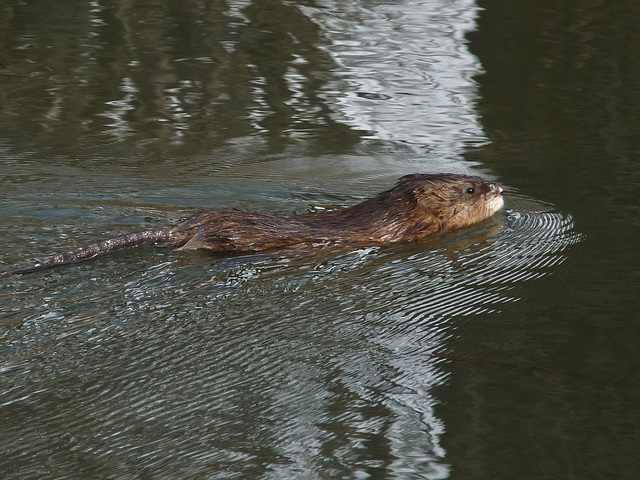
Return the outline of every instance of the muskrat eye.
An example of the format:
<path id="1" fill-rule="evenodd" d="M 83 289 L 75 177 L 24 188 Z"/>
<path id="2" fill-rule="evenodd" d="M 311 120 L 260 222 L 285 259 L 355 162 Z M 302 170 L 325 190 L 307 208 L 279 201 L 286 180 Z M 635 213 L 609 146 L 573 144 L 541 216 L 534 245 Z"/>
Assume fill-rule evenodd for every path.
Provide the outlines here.
<path id="1" fill-rule="evenodd" d="M 469 187 L 468 189 L 467 187 L 466 193 L 471 195 L 475 193 L 475 189 L 473 187 Z"/>

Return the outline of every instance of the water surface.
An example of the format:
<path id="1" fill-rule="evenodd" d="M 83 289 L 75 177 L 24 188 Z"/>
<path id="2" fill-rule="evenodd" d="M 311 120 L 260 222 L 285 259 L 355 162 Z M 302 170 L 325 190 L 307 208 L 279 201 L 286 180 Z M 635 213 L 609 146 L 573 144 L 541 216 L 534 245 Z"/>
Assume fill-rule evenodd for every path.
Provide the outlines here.
<path id="1" fill-rule="evenodd" d="M 55 478 L 636 478 L 640 391 L 636 380 L 640 276 L 638 205 L 638 42 L 634 36 L 638 8 L 596 4 L 586 7 L 539 2 L 499 5 L 488 2 L 254 2 L 170 4 L 150 2 L 32 4 L 9 2 L 0 10 L 0 214 L 2 271 L 110 235 L 171 224 L 201 208 L 234 207 L 287 214 L 349 206 L 391 186 L 400 175 L 415 172 L 480 173 L 506 186 L 506 209 L 482 224 L 409 247 L 324 250 L 296 258 L 265 256 L 218 258 L 150 246 L 28 276 L 0 278 L 0 470 L 6 479 Z"/>

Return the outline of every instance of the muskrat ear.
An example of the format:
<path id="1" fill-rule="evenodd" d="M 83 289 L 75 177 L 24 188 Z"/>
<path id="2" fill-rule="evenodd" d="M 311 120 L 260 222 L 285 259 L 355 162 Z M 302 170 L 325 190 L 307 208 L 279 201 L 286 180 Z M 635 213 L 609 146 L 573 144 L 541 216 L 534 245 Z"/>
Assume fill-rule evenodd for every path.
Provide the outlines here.
<path id="1" fill-rule="evenodd" d="M 414 173 L 415 174 L 411 174 L 405 175 L 401 177 L 397 180 L 396 185 L 397 186 L 403 185 L 409 183 L 414 180 L 415 180 L 422 175 L 418 174 Z"/>

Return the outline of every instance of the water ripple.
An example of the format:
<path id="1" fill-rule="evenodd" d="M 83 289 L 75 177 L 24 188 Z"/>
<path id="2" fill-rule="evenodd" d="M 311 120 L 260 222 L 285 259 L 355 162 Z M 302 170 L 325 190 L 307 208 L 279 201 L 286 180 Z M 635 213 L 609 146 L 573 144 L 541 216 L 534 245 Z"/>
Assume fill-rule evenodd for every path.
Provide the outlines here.
<path id="1" fill-rule="evenodd" d="M 448 378 L 437 357 L 456 330 L 456 319 L 498 312 L 506 303 L 520 300 L 513 285 L 550 275 L 567 257 L 567 247 L 581 240 L 571 217 L 559 213 L 512 210 L 477 229 L 441 237 L 428 245 L 321 252 L 308 258 L 286 259 L 261 256 L 188 263 L 182 253 L 157 252 L 163 261 L 148 268 L 148 255 L 100 259 L 98 266 L 49 273 L 36 283 L 53 309 L 24 315 L 30 320 L 20 329 L 4 329 L 5 345 L 28 354 L 2 371 L 13 386 L 0 393 L 0 411 L 21 442 L 5 441 L 5 451 L 39 457 L 53 441 L 65 443 L 65 451 L 92 455 L 81 472 L 86 477 L 126 475 L 129 469 L 150 468 L 157 476 L 178 477 L 197 471 L 252 472 L 267 460 L 272 466 L 263 478 L 281 478 L 295 472 L 315 473 L 330 458 L 337 476 L 369 468 L 370 449 L 384 448 L 378 464 L 400 478 L 407 469 L 430 478 L 446 477 L 445 452 L 439 442 L 444 426 L 433 410 L 437 402 L 429 392 Z M 55 452 L 48 460 L 60 471 L 72 469 L 73 458 Z M 111 298 L 109 307 L 92 305 L 92 300 Z M 24 280 L 21 288 L 34 294 L 36 285 Z M 88 299 L 78 308 L 78 287 Z M 24 313 L 32 311 L 34 305 L 24 305 Z M 122 275 L 137 267 L 142 271 Z"/>

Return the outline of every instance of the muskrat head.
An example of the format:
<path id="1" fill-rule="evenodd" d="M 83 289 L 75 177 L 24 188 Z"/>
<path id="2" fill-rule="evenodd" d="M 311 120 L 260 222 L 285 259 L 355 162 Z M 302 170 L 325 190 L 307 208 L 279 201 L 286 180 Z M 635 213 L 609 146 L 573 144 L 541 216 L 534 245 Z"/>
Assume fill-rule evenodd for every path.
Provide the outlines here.
<path id="1" fill-rule="evenodd" d="M 491 216 L 501 208 L 504 204 L 502 187 L 477 176 L 471 176 L 455 174 L 448 174 L 426 175 L 417 174 L 403 177 L 400 183 L 407 183 L 414 197 L 416 206 L 429 215 L 433 215 L 441 224 L 442 230 L 453 230 L 465 227 L 481 221 Z"/>

